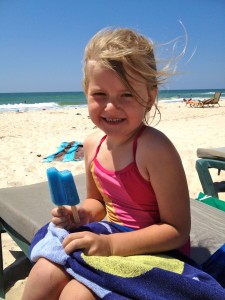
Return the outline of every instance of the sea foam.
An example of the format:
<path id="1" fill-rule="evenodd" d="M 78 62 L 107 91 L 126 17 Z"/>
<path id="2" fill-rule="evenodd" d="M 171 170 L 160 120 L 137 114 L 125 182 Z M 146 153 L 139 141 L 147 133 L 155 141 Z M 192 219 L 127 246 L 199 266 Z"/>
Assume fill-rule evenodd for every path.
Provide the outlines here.
<path id="1" fill-rule="evenodd" d="M 54 102 L 50 102 L 46 103 L 37 103 L 29 104 L 25 103 L 11 104 L 4 104 L 0 105 L 0 112 L 11 112 L 9 111 L 21 112 L 33 110 L 39 110 L 52 109 L 56 109 L 61 107 L 60 105 Z"/>

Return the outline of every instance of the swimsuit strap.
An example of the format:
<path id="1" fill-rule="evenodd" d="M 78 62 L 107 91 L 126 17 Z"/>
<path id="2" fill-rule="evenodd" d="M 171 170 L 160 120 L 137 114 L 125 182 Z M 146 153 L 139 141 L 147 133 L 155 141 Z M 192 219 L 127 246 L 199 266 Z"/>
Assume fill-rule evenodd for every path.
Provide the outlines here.
<path id="1" fill-rule="evenodd" d="M 101 139 L 98 146 L 97 147 L 95 154 L 94 159 L 97 157 L 99 150 L 104 140 L 106 139 L 107 135 L 104 135 Z"/>

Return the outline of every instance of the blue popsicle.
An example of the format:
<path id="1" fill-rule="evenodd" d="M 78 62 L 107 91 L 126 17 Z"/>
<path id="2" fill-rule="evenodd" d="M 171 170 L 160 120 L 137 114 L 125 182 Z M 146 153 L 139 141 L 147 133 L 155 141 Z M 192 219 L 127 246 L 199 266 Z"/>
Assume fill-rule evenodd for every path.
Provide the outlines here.
<path id="1" fill-rule="evenodd" d="M 76 207 L 76 205 L 80 202 L 79 198 L 73 177 L 70 171 L 69 170 L 59 171 L 55 168 L 53 167 L 47 169 L 47 175 L 50 192 L 52 201 L 55 205 L 60 206 L 67 205 L 71 206 L 75 223 L 80 223 L 80 221 Z"/>

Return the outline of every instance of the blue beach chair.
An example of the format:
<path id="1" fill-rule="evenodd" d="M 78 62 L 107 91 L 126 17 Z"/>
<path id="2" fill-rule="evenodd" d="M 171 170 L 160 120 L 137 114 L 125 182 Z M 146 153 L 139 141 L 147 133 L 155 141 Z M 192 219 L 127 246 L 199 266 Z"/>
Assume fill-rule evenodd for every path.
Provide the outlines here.
<path id="1" fill-rule="evenodd" d="M 207 149 L 201 148 L 197 149 L 197 156 L 202 159 L 200 159 L 196 161 L 196 168 L 204 193 L 213 197 L 219 198 L 219 197 L 218 193 L 225 192 L 225 181 L 215 182 L 213 180 L 209 170 L 210 168 L 214 168 L 218 170 L 219 174 L 221 170 L 225 170 L 225 147 L 221 147 L 223 148 L 215 148 Z"/>

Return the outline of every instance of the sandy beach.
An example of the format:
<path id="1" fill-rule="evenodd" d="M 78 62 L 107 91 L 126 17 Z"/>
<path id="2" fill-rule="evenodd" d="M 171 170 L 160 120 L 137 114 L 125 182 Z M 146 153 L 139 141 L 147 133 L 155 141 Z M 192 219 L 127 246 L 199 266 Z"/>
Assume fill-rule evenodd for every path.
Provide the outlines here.
<path id="1" fill-rule="evenodd" d="M 2 113 L 0 115 L 1 132 L 0 135 L 0 154 L 1 158 L 0 181 L 0 188 L 28 185 L 34 183 L 46 181 L 46 168 L 54 166 L 61 170 L 66 169 L 71 170 L 74 175 L 84 172 L 84 161 L 63 163 L 63 162 L 42 163 L 43 158 L 55 152 L 61 142 L 79 141 L 81 142 L 91 133 L 96 130 L 89 118 L 87 108 L 76 108 L 56 110 L 29 111 L 18 113 L 14 112 Z M 225 101 L 220 101 L 220 107 L 191 108 L 180 102 L 172 103 L 160 103 L 159 108 L 162 114 L 160 123 L 155 127 L 165 133 L 172 141 L 180 154 L 186 174 L 191 198 L 194 198 L 198 192 L 202 190 L 195 167 L 195 162 L 197 158 L 196 153 L 197 148 L 207 148 L 224 147 L 225 135 Z M 3 234 L 3 250 L 4 262 L 7 290 L 6 299 L 13 300 L 21 299 L 25 281 L 30 268 L 30 264 L 16 245 L 7 234 Z M 225 179 L 223 172 L 217 180 Z M 225 195 L 220 195 L 221 199 L 225 200 Z M 212 172 L 215 179 L 217 176 L 216 172 Z"/>

